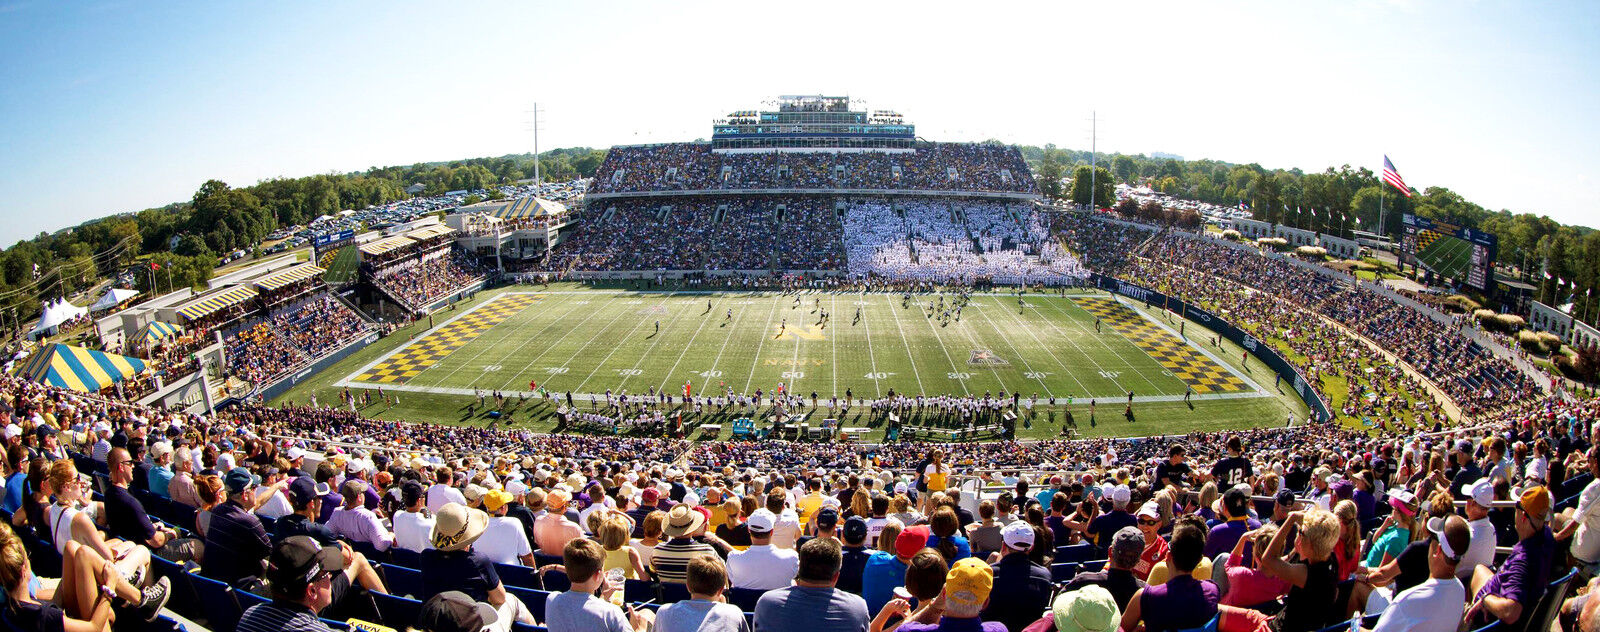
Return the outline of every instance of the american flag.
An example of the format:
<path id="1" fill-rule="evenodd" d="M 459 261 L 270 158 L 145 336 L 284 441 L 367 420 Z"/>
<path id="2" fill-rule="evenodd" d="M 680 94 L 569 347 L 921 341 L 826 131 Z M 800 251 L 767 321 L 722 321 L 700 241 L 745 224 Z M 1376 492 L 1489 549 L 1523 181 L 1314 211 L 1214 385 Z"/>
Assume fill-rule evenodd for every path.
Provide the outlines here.
<path id="1" fill-rule="evenodd" d="M 1381 177 L 1383 181 L 1398 189 L 1404 195 L 1408 198 L 1412 196 L 1412 193 L 1386 155 L 1384 157 L 1384 165 Z"/>

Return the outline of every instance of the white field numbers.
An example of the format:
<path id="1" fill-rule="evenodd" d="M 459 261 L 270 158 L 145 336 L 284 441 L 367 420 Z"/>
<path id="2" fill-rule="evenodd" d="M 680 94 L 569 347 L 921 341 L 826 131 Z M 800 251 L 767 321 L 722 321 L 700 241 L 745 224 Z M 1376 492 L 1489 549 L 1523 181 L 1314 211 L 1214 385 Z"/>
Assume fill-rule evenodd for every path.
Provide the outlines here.
<path id="1" fill-rule="evenodd" d="M 642 375 L 643 371 L 641 369 L 633 368 L 629 368 L 627 369 L 618 369 L 618 374 L 622 376 L 637 376 Z"/>
<path id="2" fill-rule="evenodd" d="M 1024 373 L 1024 375 L 1027 379 L 1036 380 L 1042 380 L 1047 378 L 1050 374 L 1049 372 L 1041 372 L 1032 371 Z"/>
<path id="3" fill-rule="evenodd" d="M 971 378 L 971 374 L 966 372 L 947 372 L 947 378 L 951 380 L 967 380 Z"/>
<path id="4" fill-rule="evenodd" d="M 804 377 L 804 372 L 794 371 L 786 371 L 781 373 L 781 377 L 788 379 L 800 379 Z"/>
<path id="5" fill-rule="evenodd" d="M 1103 371 L 1099 371 L 1099 375 L 1104 378 L 1113 380 L 1117 379 L 1120 375 L 1120 371 Z"/>
<path id="6" fill-rule="evenodd" d="M 719 378 L 723 376 L 723 372 L 718 370 L 709 370 L 707 371 L 703 371 L 698 373 L 699 376 L 703 378 Z"/>
<path id="7" fill-rule="evenodd" d="M 545 371 L 549 374 L 554 375 L 566 374 L 570 370 L 566 367 L 547 367 Z"/>
<path id="8" fill-rule="evenodd" d="M 485 372 L 497 372 L 503 369 L 502 365 L 496 364 L 492 364 L 484 367 L 483 370 Z"/>

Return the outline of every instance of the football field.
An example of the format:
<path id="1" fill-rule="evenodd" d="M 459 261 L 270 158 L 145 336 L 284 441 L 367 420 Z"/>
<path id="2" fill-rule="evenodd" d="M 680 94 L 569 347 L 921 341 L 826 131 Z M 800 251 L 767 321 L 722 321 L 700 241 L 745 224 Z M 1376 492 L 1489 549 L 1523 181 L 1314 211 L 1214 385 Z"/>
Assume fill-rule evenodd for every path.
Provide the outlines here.
<path id="1" fill-rule="evenodd" d="M 1199 400 L 1261 396 L 1263 388 L 1228 368 L 1212 349 L 1185 341 L 1180 324 L 1105 294 L 1027 295 L 977 294 L 956 313 L 953 296 L 862 293 L 721 293 L 560 290 L 507 292 L 444 319 L 412 341 L 348 373 L 339 385 L 436 394 L 472 395 L 477 391 L 574 393 L 577 398 L 621 392 L 682 394 L 686 383 L 693 394 L 773 392 L 779 387 L 805 396 L 875 398 L 889 394 L 976 395 L 1014 393 L 1065 402 L 1083 398 L 1124 399 L 1132 391 L 1136 401 L 1175 401 L 1191 389 Z"/>
<path id="2" fill-rule="evenodd" d="M 1457 279 L 1464 279 L 1471 260 L 1472 247 L 1470 243 L 1450 235 L 1442 235 L 1426 230 L 1430 238 L 1425 238 L 1426 243 L 1416 255 L 1420 260 L 1439 274 Z"/>

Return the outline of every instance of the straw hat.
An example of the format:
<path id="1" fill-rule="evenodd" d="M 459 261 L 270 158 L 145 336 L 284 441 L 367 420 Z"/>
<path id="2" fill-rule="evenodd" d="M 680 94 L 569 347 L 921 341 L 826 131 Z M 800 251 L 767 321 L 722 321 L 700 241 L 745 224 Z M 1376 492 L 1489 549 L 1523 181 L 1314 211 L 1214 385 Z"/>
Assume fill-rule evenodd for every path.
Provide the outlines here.
<path id="1" fill-rule="evenodd" d="M 459 503 L 450 502 L 443 506 L 437 514 L 436 521 L 431 537 L 433 547 L 445 551 L 453 551 L 462 550 L 469 546 L 482 535 L 487 526 L 488 516 L 484 511 L 467 507 Z"/>
<path id="2" fill-rule="evenodd" d="M 705 515 L 683 504 L 673 506 L 663 523 L 663 534 L 670 538 L 682 537 L 698 530 L 705 523 Z"/>

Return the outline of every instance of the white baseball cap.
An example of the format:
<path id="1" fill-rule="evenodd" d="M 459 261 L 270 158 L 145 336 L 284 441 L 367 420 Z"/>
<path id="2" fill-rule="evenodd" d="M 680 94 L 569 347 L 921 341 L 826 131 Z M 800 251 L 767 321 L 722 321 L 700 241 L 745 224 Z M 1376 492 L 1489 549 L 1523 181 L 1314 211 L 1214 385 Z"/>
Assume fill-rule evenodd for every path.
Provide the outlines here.
<path id="1" fill-rule="evenodd" d="M 908 491 L 908 487 L 906 483 L 902 481 L 903 482 L 897 482 L 894 487 L 894 494 L 903 494 Z"/>
<path id="2" fill-rule="evenodd" d="M 291 447 L 286 451 L 286 458 L 291 461 L 303 458 L 306 453 L 302 448 L 297 446 Z"/>
<path id="3" fill-rule="evenodd" d="M 1119 506 L 1124 506 L 1130 501 L 1131 492 L 1127 486 L 1119 484 L 1113 488 L 1110 495 L 1114 505 Z"/>
<path id="4" fill-rule="evenodd" d="M 756 533 L 770 533 L 774 527 L 777 517 L 769 510 L 763 508 L 757 510 L 751 514 L 746 523 L 749 530 Z"/>
<path id="5" fill-rule="evenodd" d="M 1027 522 L 1019 520 L 1009 524 L 1002 529 L 1001 534 L 1003 542 L 1011 548 L 1020 550 L 1032 548 L 1035 540 L 1035 534 L 1033 528 Z"/>
<path id="6" fill-rule="evenodd" d="M 19 437 L 22 433 L 22 429 L 20 426 L 13 424 L 8 424 L 4 430 L 4 438 L 9 439 Z"/>
<path id="7" fill-rule="evenodd" d="M 1494 486 L 1490 479 L 1484 478 L 1465 486 L 1467 495 L 1478 505 L 1485 508 L 1491 508 L 1494 500 Z"/>

